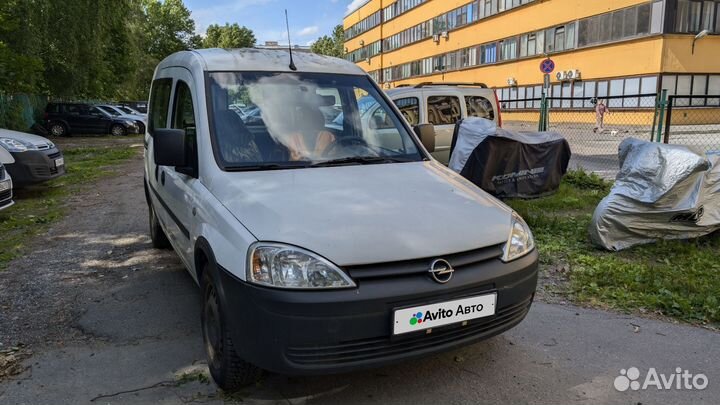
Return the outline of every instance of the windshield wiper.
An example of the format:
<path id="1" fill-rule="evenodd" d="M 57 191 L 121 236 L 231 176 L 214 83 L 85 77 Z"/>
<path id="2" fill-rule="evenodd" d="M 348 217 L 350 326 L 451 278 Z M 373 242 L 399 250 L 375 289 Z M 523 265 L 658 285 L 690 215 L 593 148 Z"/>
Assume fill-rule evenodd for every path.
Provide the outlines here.
<path id="1" fill-rule="evenodd" d="M 349 157 L 330 160 L 316 163 L 311 165 L 310 167 L 326 167 L 348 165 L 380 164 L 387 163 L 403 163 L 412 161 L 413 160 L 387 157 L 371 157 L 367 156 L 363 157 L 357 156 L 355 157 Z"/>

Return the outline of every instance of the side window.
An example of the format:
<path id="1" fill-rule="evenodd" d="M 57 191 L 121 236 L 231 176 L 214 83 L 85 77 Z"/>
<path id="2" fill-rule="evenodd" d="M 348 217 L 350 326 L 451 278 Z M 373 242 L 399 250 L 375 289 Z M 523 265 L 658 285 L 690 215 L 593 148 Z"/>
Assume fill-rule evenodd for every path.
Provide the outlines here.
<path id="1" fill-rule="evenodd" d="M 479 96 L 466 96 L 465 98 L 467 110 L 468 117 L 475 117 L 484 118 L 490 120 L 495 120 L 495 113 L 491 102 L 487 98 Z"/>
<path id="2" fill-rule="evenodd" d="M 195 123 L 192 96 L 189 86 L 185 82 L 179 81 L 177 85 L 175 96 L 175 100 L 173 114 L 172 128 L 175 129 L 195 128 Z"/>
<path id="3" fill-rule="evenodd" d="M 408 122 L 411 126 L 415 126 L 419 124 L 420 118 L 420 114 L 419 99 L 415 97 L 409 97 L 396 100 L 394 102 L 401 112 L 404 117 Z"/>
<path id="4" fill-rule="evenodd" d="M 165 128 L 167 120 L 169 103 L 172 84 L 172 79 L 160 79 L 153 82 L 148 119 L 149 125 L 148 131 L 151 135 L 154 128 Z"/>
<path id="5" fill-rule="evenodd" d="M 428 98 L 428 122 L 433 125 L 453 125 L 461 119 L 461 105 L 458 97 L 450 96 L 432 96 Z"/>

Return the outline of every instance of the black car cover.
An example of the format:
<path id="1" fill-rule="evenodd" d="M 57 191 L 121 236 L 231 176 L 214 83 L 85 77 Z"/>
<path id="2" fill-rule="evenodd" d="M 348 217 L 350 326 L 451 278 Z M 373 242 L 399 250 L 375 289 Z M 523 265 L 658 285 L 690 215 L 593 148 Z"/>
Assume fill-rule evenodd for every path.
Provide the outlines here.
<path id="1" fill-rule="evenodd" d="M 497 128 L 492 121 L 479 118 L 467 118 L 456 125 L 451 148 L 450 168 L 491 194 L 500 198 L 535 198 L 554 193 L 559 188 L 562 178 L 566 174 L 571 155 L 569 144 L 560 134 L 553 132 L 528 132 L 518 133 Z"/>

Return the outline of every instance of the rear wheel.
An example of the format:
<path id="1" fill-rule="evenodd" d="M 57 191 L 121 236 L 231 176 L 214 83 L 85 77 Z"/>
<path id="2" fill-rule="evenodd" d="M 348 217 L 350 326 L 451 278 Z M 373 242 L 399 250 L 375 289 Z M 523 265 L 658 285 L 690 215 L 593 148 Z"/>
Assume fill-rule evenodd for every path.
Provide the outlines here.
<path id="1" fill-rule="evenodd" d="M 116 136 L 126 136 L 127 134 L 127 129 L 122 125 L 117 124 L 119 125 L 114 125 L 112 126 L 110 131 L 111 135 Z"/>
<path id="2" fill-rule="evenodd" d="M 149 218 L 150 234 L 153 247 L 157 249 L 166 249 L 170 248 L 170 244 L 168 239 L 165 233 L 160 224 L 155 211 L 150 203 L 149 210 Z"/>
<path id="3" fill-rule="evenodd" d="M 257 367 L 241 359 L 237 354 L 224 317 L 224 313 L 218 293 L 216 282 L 209 264 L 206 264 L 202 275 L 203 305 L 201 318 L 203 337 L 210 373 L 217 385 L 222 389 L 228 391 L 234 391 L 254 383 L 260 378 L 262 371 Z"/>
<path id="4" fill-rule="evenodd" d="M 67 129 L 63 124 L 59 123 L 54 123 L 50 126 L 49 131 L 49 132 L 52 136 L 59 137 L 66 136 L 68 133 Z"/>

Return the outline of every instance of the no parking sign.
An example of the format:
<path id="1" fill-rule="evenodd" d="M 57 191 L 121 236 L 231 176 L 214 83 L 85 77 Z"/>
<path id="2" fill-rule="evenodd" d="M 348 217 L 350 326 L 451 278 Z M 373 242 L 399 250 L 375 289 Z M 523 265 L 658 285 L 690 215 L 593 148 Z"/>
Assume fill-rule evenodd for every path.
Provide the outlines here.
<path id="1" fill-rule="evenodd" d="M 548 74 L 552 73 L 555 69 L 555 64 L 553 60 L 549 58 L 544 60 L 543 60 L 540 65 L 540 69 L 542 73 L 547 74 Z"/>

